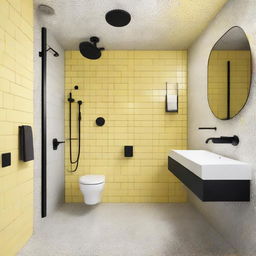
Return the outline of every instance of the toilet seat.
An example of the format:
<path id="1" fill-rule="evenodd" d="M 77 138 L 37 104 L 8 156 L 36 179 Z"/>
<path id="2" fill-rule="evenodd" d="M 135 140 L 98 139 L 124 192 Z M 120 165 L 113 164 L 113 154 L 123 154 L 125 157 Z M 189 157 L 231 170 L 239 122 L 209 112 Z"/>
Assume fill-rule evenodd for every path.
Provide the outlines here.
<path id="1" fill-rule="evenodd" d="M 79 182 L 80 184 L 89 185 L 94 185 L 101 184 L 105 182 L 105 176 L 103 175 L 84 175 L 86 176 L 82 176 L 79 178 Z"/>

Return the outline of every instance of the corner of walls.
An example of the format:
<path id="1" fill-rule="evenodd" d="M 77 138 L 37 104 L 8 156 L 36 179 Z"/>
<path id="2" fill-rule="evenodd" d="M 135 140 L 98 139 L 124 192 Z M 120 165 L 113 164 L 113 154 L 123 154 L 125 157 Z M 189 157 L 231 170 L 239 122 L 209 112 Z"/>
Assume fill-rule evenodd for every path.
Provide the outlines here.
<path id="1" fill-rule="evenodd" d="M 189 193 L 189 200 L 206 218 L 243 256 L 256 255 L 255 237 L 256 227 L 255 214 L 256 216 L 256 202 L 255 197 L 256 191 L 255 176 L 256 170 L 255 157 L 256 151 L 253 145 L 256 144 L 255 128 L 256 118 L 255 112 L 256 106 L 256 92 L 255 87 L 256 73 L 253 69 L 251 90 L 249 98 L 245 107 L 237 116 L 230 120 L 226 121 L 216 119 L 213 115 L 208 105 L 207 94 L 207 73 L 208 57 L 212 48 L 215 43 L 227 30 L 233 26 L 239 26 L 243 28 L 248 37 L 251 46 L 253 58 L 253 67 L 256 67 L 255 51 L 256 53 L 256 43 L 255 36 L 256 28 L 252 25 L 256 22 L 255 13 L 256 7 L 254 1 L 247 0 L 241 1 L 237 0 L 233 0 L 228 2 L 208 27 L 194 43 L 190 48 L 188 54 L 188 89 L 188 144 L 190 149 L 205 149 L 236 159 L 252 164 L 253 175 L 253 179 L 251 183 L 251 202 L 237 203 L 224 202 L 208 203 L 202 202 L 196 198 L 193 194 Z M 229 136 L 234 134 L 238 135 L 240 139 L 240 144 L 236 147 L 228 145 L 208 144 L 204 143 L 206 138 L 214 136 L 219 136 L 224 135 Z M 198 126 L 215 126 L 218 128 L 217 132 L 213 131 L 206 131 L 198 130 Z"/>

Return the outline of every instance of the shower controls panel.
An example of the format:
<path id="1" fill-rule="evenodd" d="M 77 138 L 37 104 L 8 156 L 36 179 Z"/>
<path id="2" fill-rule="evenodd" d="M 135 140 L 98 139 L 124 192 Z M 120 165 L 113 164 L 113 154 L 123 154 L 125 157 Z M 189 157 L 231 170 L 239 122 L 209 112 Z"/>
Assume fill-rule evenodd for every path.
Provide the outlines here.
<path id="1" fill-rule="evenodd" d="M 1 159 L 2 157 L 2 167 L 6 167 L 11 166 L 11 153 L 10 152 L 8 153 L 3 153 Z"/>

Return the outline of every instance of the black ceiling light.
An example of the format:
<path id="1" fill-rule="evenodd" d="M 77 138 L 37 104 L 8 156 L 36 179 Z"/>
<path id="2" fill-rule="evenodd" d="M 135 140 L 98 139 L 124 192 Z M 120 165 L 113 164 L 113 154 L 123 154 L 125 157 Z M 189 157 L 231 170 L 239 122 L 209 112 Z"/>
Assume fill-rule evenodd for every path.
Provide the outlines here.
<path id="1" fill-rule="evenodd" d="M 117 27 L 121 27 L 125 26 L 129 24 L 131 19 L 131 15 L 127 12 L 123 10 L 119 9 L 115 9 L 108 12 L 105 16 L 106 21 L 111 25 Z"/>

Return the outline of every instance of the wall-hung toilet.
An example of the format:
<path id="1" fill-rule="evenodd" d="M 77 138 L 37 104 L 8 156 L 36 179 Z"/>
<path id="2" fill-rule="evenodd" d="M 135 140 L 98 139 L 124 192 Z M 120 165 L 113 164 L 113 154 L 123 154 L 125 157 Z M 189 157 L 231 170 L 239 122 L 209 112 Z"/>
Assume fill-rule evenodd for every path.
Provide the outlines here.
<path id="1" fill-rule="evenodd" d="M 79 177 L 79 181 L 80 189 L 84 197 L 84 200 L 85 204 L 92 205 L 96 205 L 94 204 L 100 203 L 101 199 L 102 192 L 104 188 L 105 180 L 105 176 L 103 175 L 87 175 Z"/>

